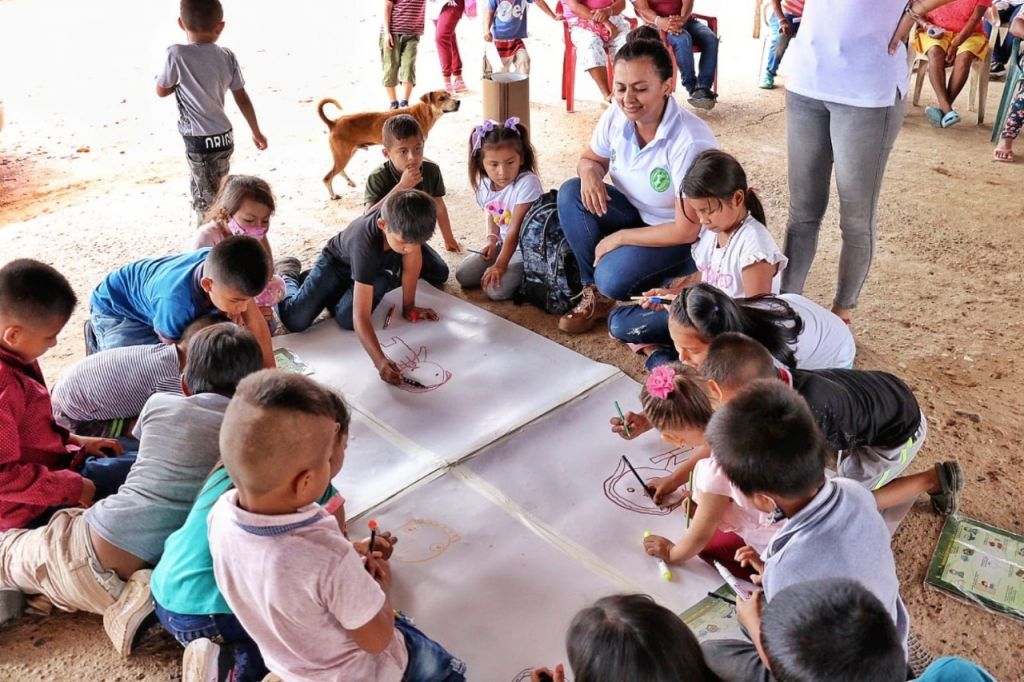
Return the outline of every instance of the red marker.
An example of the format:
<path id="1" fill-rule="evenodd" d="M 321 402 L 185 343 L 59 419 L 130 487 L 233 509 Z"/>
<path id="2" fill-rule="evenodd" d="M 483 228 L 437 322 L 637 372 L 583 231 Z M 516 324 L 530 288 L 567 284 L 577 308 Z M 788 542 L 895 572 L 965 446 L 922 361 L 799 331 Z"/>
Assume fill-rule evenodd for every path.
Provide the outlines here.
<path id="1" fill-rule="evenodd" d="M 368 523 L 371 533 L 369 545 L 369 553 L 372 557 L 373 550 L 374 552 L 375 539 L 377 531 L 377 522 L 371 519 Z"/>
<path id="2" fill-rule="evenodd" d="M 418 321 L 420 316 L 419 315 L 418 311 L 414 309 L 409 312 L 408 317 L 411 321 L 416 322 Z"/>

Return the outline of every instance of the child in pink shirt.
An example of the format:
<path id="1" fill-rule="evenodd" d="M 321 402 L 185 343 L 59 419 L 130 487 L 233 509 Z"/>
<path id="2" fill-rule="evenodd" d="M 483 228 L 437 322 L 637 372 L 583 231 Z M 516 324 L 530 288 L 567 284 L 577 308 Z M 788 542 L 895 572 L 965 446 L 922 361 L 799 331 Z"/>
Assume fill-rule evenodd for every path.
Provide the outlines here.
<path id="1" fill-rule="evenodd" d="M 229 607 L 260 649 L 267 667 L 283 679 L 322 680 L 375 680 L 379 682 L 464 681 L 465 665 L 419 631 L 391 605 L 391 569 L 379 552 L 371 550 L 363 557 L 341 532 L 337 520 L 315 502 L 330 481 L 332 446 L 338 426 L 336 405 L 328 390 L 306 376 L 270 369 L 243 379 L 225 415 L 221 433 L 222 461 L 237 489 L 226 492 L 215 504 L 209 516 L 209 544 L 216 581 Z"/>

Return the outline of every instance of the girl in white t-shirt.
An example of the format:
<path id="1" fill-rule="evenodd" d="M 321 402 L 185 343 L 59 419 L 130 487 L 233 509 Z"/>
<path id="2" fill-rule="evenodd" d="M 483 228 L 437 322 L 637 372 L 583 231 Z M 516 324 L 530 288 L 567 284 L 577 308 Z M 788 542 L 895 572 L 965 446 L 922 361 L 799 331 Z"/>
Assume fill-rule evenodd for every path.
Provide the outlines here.
<path id="1" fill-rule="evenodd" d="M 717 335 L 727 332 L 739 332 L 751 337 L 769 350 L 777 363 L 792 369 L 851 368 L 856 352 L 856 344 L 848 326 L 839 317 L 808 299 L 796 294 L 762 295 L 750 298 L 732 299 L 719 289 L 703 282 L 683 291 L 672 304 L 669 311 L 669 332 L 674 344 L 681 352 L 680 361 L 697 368 L 706 356 L 709 345 Z"/>
<path id="2" fill-rule="evenodd" d="M 510 299 L 521 283 L 523 276 L 523 262 L 518 248 L 520 227 L 527 211 L 543 192 L 540 180 L 536 174 L 536 155 L 525 128 L 515 116 L 502 124 L 489 120 L 474 129 L 469 142 L 469 175 L 479 206 L 485 211 L 487 218 L 486 244 L 477 252 L 471 253 L 456 270 L 456 278 L 463 289 L 482 287 L 489 298 L 496 301 Z"/>
<path id="3" fill-rule="evenodd" d="M 782 271 L 788 262 L 765 226 L 765 216 L 761 203 L 754 192 L 748 187 L 746 175 L 738 161 L 729 154 L 716 150 L 708 150 L 699 154 L 683 179 L 684 211 L 691 220 L 699 221 L 702 227 L 698 240 L 691 248 L 702 281 L 718 287 L 732 297 L 746 297 L 779 292 Z"/>

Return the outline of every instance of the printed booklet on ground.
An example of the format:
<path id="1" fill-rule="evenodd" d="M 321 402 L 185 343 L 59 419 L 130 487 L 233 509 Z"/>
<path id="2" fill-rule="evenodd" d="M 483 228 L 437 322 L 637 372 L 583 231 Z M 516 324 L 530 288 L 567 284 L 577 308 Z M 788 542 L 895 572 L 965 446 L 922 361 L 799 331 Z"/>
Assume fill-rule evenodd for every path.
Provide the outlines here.
<path id="1" fill-rule="evenodd" d="M 273 351 L 278 368 L 287 371 L 307 375 L 313 374 L 314 370 L 303 362 L 295 353 L 286 348 L 278 347 Z"/>
<path id="2" fill-rule="evenodd" d="M 679 615 L 701 642 L 710 640 L 725 639 L 745 639 L 737 618 L 735 604 L 725 600 L 736 601 L 736 594 L 727 584 L 722 586 Z M 719 595 L 714 598 L 711 594 Z"/>
<path id="3" fill-rule="evenodd" d="M 1024 620 L 1024 537 L 966 517 L 952 516 L 945 523 L 925 581 L 925 585 L 946 591 L 961 599 L 981 606 L 991 611 Z"/>

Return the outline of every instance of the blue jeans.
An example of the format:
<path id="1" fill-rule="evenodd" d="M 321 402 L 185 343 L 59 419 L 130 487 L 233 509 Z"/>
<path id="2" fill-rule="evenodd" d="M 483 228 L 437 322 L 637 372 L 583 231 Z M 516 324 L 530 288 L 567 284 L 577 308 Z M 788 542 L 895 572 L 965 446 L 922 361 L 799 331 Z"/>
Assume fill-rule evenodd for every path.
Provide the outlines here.
<path id="1" fill-rule="evenodd" d="M 224 665 L 233 664 L 235 682 L 259 682 L 269 673 L 257 646 L 233 614 L 193 615 L 178 614 L 165 609 L 158 603 L 154 602 L 158 619 L 166 630 L 183 646 L 187 646 L 191 641 L 202 638 L 210 639 L 222 647 L 222 653 L 226 649 L 230 654 L 230 658 L 224 658 Z"/>
<path id="2" fill-rule="evenodd" d="M 669 331 L 669 313 L 664 310 L 648 310 L 637 305 L 619 306 L 611 312 L 608 320 L 609 332 L 615 338 L 627 343 L 642 344 L 654 344 L 663 346 L 648 355 L 645 365 L 650 370 L 659 365 L 678 360 Z"/>
<path id="3" fill-rule="evenodd" d="M 766 73 L 773 77 L 777 75 L 778 70 L 791 38 L 796 36 L 801 24 L 800 18 L 788 13 L 784 13 L 784 17 L 792 27 L 792 36 L 786 36 L 782 34 L 778 18 L 772 13 L 769 19 L 769 23 L 773 32 L 768 49 L 768 59 L 766 67 Z"/>
<path id="4" fill-rule="evenodd" d="M 690 19 L 678 34 L 666 34 L 668 42 L 674 52 L 682 83 L 685 89 L 691 94 L 698 88 L 712 90 L 717 67 L 719 43 L 718 36 L 704 23 L 696 19 Z M 699 72 L 695 73 L 694 56 L 693 49 L 695 45 L 700 49 Z"/>
<path id="5" fill-rule="evenodd" d="M 1004 65 L 1008 63 L 1012 53 L 1012 48 L 1014 37 L 1011 33 L 1007 33 L 1004 39 L 997 42 L 992 54 L 992 62 Z M 1019 5 L 1015 7 L 1009 7 L 1003 10 L 999 10 L 999 14 L 1002 25 L 1007 26 L 1011 25 L 1016 17 L 1020 14 L 1021 10 L 1024 5 Z M 987 20 L 983 20 L 986 35 L 990 35 L 991 31 L 991 25 Z"/>
<path id="6" fill-rule="evenodd" d="M 349 331 L 353 330 L 354 283 L 348 265 L 339 261 L 325 250 L 320 256 L 302 283 L 289 276 L 284 276 L 286 287 L 286 297 L 277 305 L 278 313 L 284 325 L 292 332 L 301 332 L 308 328 L 323 310 L 327 309 L 341 328 Z M 376 307 L 387 292 L 401 285 L 402 257 L 391 250 L 382 256 L 380 269 L 373 283 L 374 290 L 372 308 Z M 423 258 L 420 278 L 439 289 L 448 278 L 449 268 L 442 258 L 428 245 L 422 245 Z"/>
<path id="7" fill-rule="evenodd" d="M 130 319 L 92 312 L 89 323 L 93 338 L 87 342 L 87 353 L 91 354 L 97 351 L 129 346 L 159 344 L 161 341 L 152 326 Z"/>
<path id="8" fill-rule="evenodd" d="M 423 632 L 419 630 L 405 614 L 398 612 L 395 619 L 395 627 L 402 633 L 409 656 L 407 666 L 402 682 L 464 682 L 466 669 L 465 663 L 451 655 L 440 645 L 427 637 Z"/>
<path id="9" fill-rule="evenodd" d="M 620 230 L 645 226 L 640 214 L 623 193 L 613 186 L 605 185 L 610 198 L 606 215 L 596 217 L 583 206 L 580 193 L 581 181 L 577 176 L 563 183 L 556 198 L 561 227 L 577 260 L 583 285 L 595 285 L 602 294 L 616 300 L 626 300 L 630 296 L 650 288 L 659 286 L 669 280 L 690 274 L 696 270 L 689 245 L 658 247 L 624 246 L 607 253 L 595 269 L 594 264 L 596 246 L 601 239 Z"/>
<path id="10" fill-rule="evenodd" d="M 117 439 L 124 448 L 123 454 L 115 457 L 87 457 L 80 471 L 81 476 L 92 481 L 96 487 L 95 501 L 116 493 L 124 482 L 137 457 L 139 441 L 130 437 L 121 437 Z"/>

